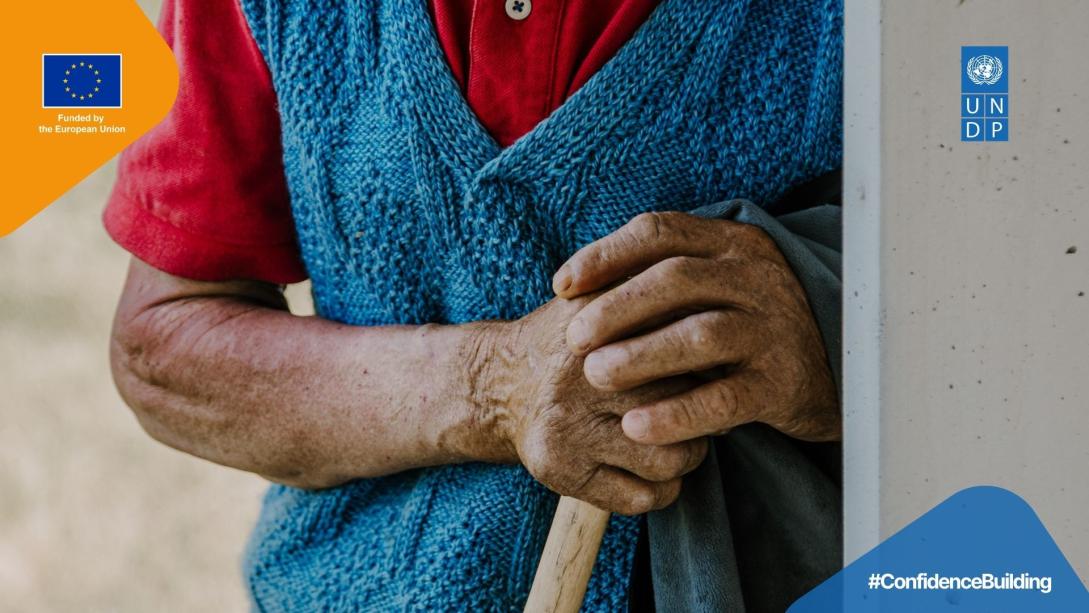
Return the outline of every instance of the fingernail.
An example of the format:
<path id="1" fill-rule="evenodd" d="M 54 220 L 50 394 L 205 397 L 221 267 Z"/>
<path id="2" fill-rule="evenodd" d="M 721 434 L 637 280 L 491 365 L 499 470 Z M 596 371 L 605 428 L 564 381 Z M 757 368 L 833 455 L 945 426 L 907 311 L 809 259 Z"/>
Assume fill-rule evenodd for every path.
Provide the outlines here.
<path id="1" fill-rule="evenodd" d="M 584 372 L 588 380 L 596 386 L 600 387 L 608 385 L 609 378 L 604 356 L 599 352 L 595 352 L 588 355 L 585 361 L 584 368 Z"/>
<path id="2" fill-rule="evenodd" d="M 582 351 L 586 349 L 590 342 L 590 337 L 591 333 L 589 327 L 583 320 L 577 318 L 569 323 L 567 330 L 567 338 L 570 345 L 578 351 Z"/>
<path id="3" fill-rule="evenodd" d="M 649 420 L 644 411 L 635 410 L 628 413 L 623 417 L 622 424 L 623 430 L 629 438 L 638 439 L 642 439 L 647 435 L 649 427 Z"/>
<path id="4" fill-rule="evenodd" d="M 569 268 L 565 263 L 557 272 L 554 276 L 552 285 L 554 291 L 557 295 L 562 293 L 569 289 L 572 283 L 572 277 Z"/>

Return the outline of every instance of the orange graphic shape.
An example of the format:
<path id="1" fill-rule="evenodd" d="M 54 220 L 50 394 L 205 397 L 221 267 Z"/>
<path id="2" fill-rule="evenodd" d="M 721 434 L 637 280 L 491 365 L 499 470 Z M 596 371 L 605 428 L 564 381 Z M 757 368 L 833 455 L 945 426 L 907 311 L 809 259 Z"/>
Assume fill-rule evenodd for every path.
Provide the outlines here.
<path id="1" fill-rule="evenodd" d="M 134 0 L 77 0 L 39 1 L 8 2 L 0 10 L 0 133 L 4 133 L 2 169 L 6 194 L 0 202 L 0 236 L 8 235 L 163 119 L 177 95 L 178 73 L 171 51 Z M 122 54 L 122 109 L 42 108 L 42 54 Z M 124 132 L 101 132 L 93 134 L 43 133 L 39 126 L 92 125 L 88 123 L 58 121 L 59 114 L 74 115 L 96 114 L 105 118 L 105 125 L 124 127 Z"/>

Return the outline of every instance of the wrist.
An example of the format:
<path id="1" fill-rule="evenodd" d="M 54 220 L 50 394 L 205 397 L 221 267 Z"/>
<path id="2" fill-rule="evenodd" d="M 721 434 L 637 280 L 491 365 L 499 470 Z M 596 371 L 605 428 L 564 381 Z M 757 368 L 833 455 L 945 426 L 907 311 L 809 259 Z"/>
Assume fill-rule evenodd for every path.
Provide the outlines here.
<path id="1" fill-rule="evenodd" d="M 516 384 L 522 375 L 522 358 L 517 348 L 517 339 L 520 322 L 487 321 L 461 325 L 462 337 L 454 354 L 454 367 L 456 371 L 451 378 L 459 387 L 461 423 L 457 427 L 458 434 L 447 438 L 447 442 L 464 461 L 479 461 L 499 463 L 511 463 L 519 461 L 514 442 L 515 422 L 513 409 L 515 405 L 513 400 Z"/>

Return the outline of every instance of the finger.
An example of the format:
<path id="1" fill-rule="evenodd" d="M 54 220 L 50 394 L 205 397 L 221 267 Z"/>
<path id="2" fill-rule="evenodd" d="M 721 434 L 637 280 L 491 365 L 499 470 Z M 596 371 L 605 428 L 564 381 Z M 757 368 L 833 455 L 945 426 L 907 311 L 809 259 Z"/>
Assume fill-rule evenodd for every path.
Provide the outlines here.
<path id="1" fill-rule="evenodd" d="M 714 227 L 715 221 L 676 212 L 646 213 L 639 215 L 616 231 L 582 248 L 564 263 L 553 277 L 553 288 L 558 297 L 569 298 L 602 288 L 666 258 L 683 255 L 702 256 L 712 252 L 715 239 L 720 238 L 723 226 Z"/>
<path id="2" fill-rule="evenodd" d="M 626 515 L 637 515 L 666 507 L 674 501 L 680 493 L 681 479 L 658 483 L 647 481 L 623 470 L 603 465 L 598 468 L 587 482 L 577 491 L 569 494 L 603 509 Z"/>
<path id="3" fill-rule="evenodd" d="M 680 477 L 692 471 L 702 463 L 707 451 L 706 439 L 699 439 L 671 445 L 658 446 L 635 444 L 629 439 L 618 432 L 615 444 L 606 450 L 596 459 L 603 464 L 622 469 L 648 481 L 655 482 L 666 482 Z"/>
<path id="4" fill-rule="evenodd" d="M 688 392 L 629 411 L 622 419 L 622 427 L 626 436 L 637 442 L 650 445 L 667 445 L 710 435 L 721 434 L 737 426 L 759 420 L 759 416 L 769 414 L 769 406 L 777 395 L 764 376 L 755 370 L 743 370 L 733 375 L 705 384 Z"/>
<path id="5" fill-rule="evenodd" d="M 732 261 L 720 261 L 683 256 L 661 261 L 624 283 L 591 300 L 570 322 L 567 329 L 567 341 L 570 350 L 577 355 L 582 355 L 637 331 L 692 312 L 721 307 L 747 308 L 764 290 L 751 287 L 747 279 L 752 274 Z"/>
<path id="6" fill-rule="evenodd" d="M 621 391 L 631 389 L 659 379 L 745 361 L 753 351 L 757 327 L 750 324 L 744 312 L 733 310 L 713 310 L 695 314 L 640 336 L 606 345 L 589 353 L 584 361 L 584 374 L 591 385 L 603 391 Z"/>

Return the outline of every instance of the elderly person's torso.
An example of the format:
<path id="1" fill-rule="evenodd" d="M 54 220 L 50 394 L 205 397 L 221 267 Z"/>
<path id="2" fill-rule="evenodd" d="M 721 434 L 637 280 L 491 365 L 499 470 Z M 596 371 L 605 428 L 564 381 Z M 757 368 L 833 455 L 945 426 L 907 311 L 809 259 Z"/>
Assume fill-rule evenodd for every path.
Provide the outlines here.
<path id="1" fill-rule="evenodd" d="M 789 187 L 839 166 L 839 28 L 825 3 L 727 2 L 666 1 L 618 54 L 554 114 L 513 145 L 502 150 L 474 119 L 445 64 L 421 1 L 393 0 L 375 11 L 336 4 L 317 20 L 306 2 L 244 2 L 252 28 L 272 71 L 282 115 L 286 169 L 301 245 L 321 316 L 360 325 L 464 321 L 521 317 L 549 299 L 551 273 L 575 249 L 612 231 L 642 211 L 685 209 L 736 196 L 766 204 Z M 321 603 L 431 610 L 511 610 L 525 599 L 555 499 L 521 467 L 469 464 L 417 470 L 315 493 L 275 485 L 268 498 L 245 565 L 256 595 L 290 611 Z M 587 596 L 591 610 L 622 608 L 637 535 L 636 519 L 617 516 L 611 524 Z M 291 589 L 306 582 L 345 587 L 326 593 Z"/>

